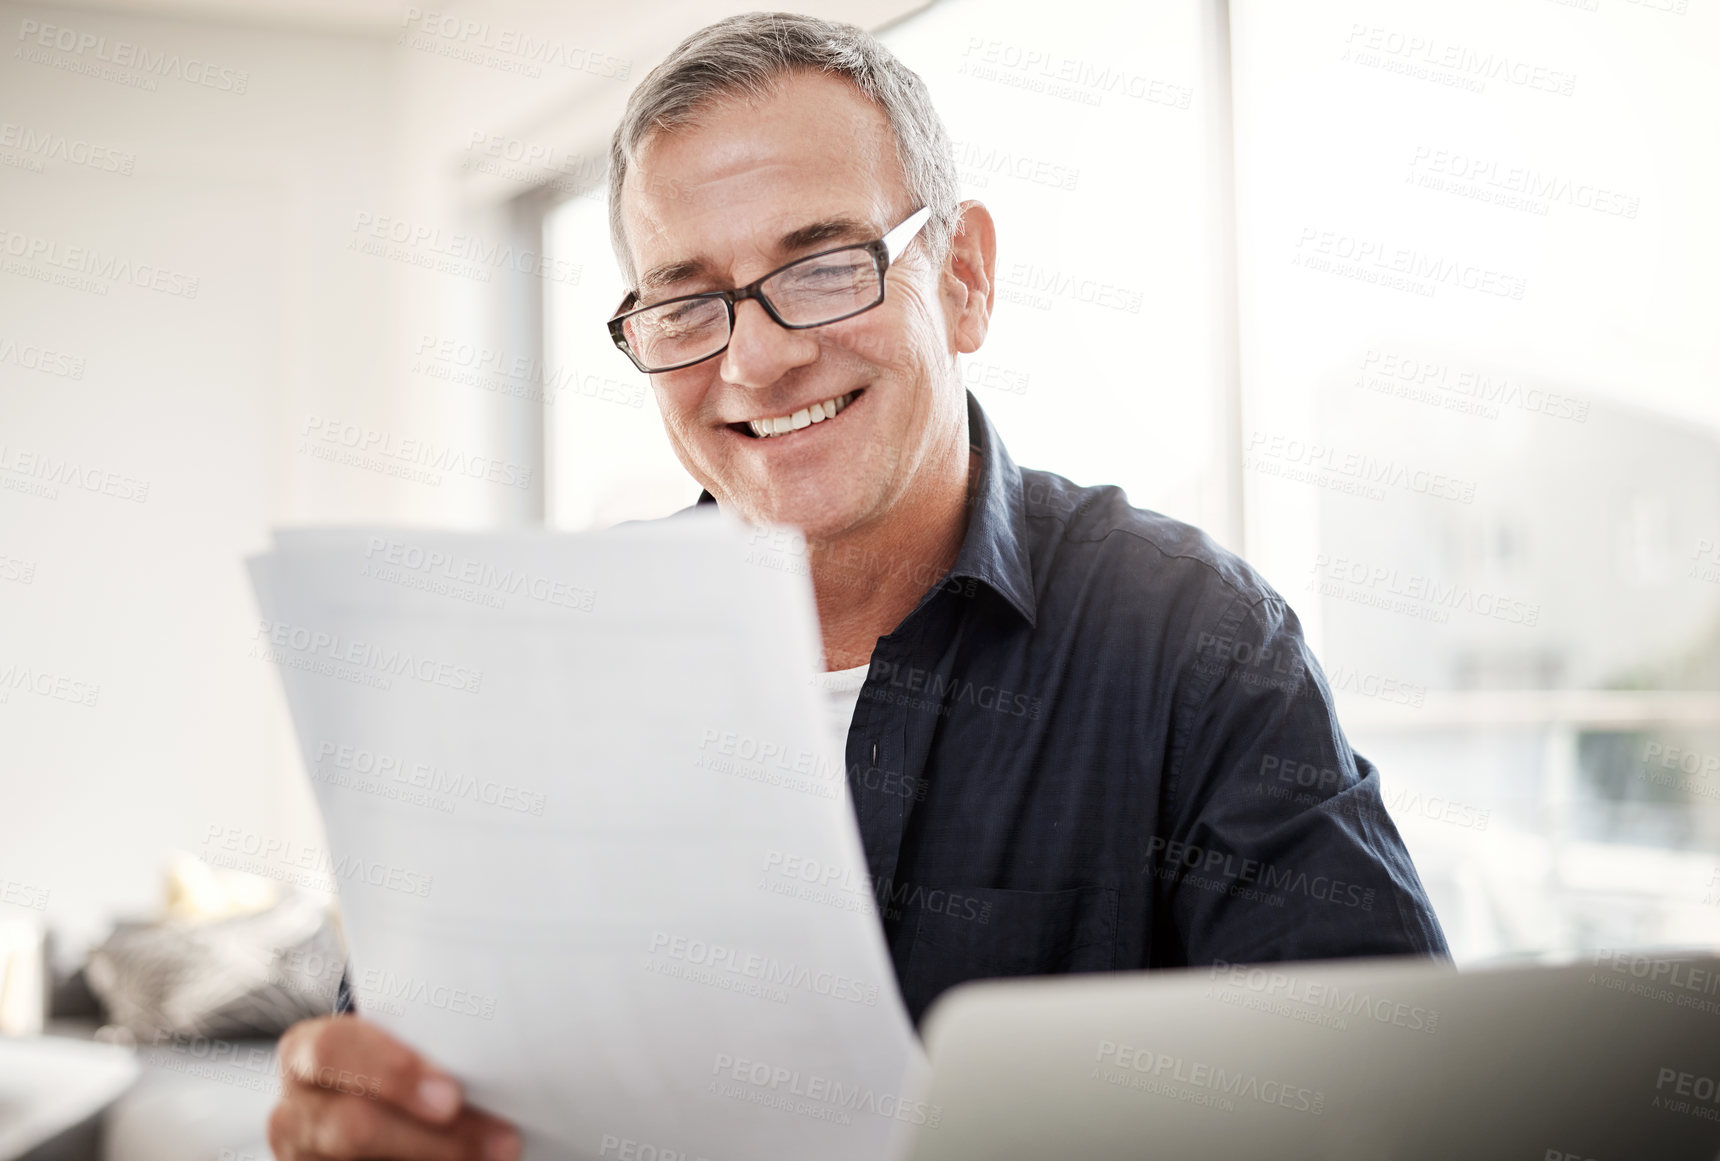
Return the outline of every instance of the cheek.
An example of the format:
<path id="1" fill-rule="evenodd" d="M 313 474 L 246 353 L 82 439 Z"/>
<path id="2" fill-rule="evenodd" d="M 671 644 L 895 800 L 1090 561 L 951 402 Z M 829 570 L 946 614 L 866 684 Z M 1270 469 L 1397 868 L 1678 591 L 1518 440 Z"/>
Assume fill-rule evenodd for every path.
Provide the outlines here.
<path id="1" fill-rule="evenodd" d="M 935 295 L 913 293 L 904 295 L 905 330 L 911 337 L 915 373 L 923 376 L 950 363 L 953 358 L 942 304 Z"/>
<path id="2" fill-rule="evenodd" d="M 651 384 L 661 413 L 676 430 L 686 430 L 694 428 L 699 417 L 709 388 L 708 375 L 701 375 L 698 368 L 691 368 L 681 371 L 651 376 Z"/>
<path id="3" fill-rule="evenodd" d="M 684 426 L 683 418 L 676 405 L 673 393 L 664 387 L 654 375 L 653 380 L 653 390 L 657 405 L 666 430 L 675 439 L 679 439 Z"/>
<path id="4" fill-rule="evenodd" d="M 856 335 L 850 348 L 884 375 L 897 381 L 916 382 L 923 377 L 934 356 L 942 349 L 941 333 L 938 328 L 938 317 L 921 296 L 908 289 L 872 313 L 864 330 Z"/>
<path id="5" fill-rule="evenodd" d="M 677 458 L 690 467 L 690 460 L 698 457 L 697 448 L 702 427 L 697 421 L 698 410 L 696 390 L 690 392 L 682 390 L 672 384 L 665 385 L 658 382 L 659 377 L 653 377 L 653 389 L 666 434 Z"/>

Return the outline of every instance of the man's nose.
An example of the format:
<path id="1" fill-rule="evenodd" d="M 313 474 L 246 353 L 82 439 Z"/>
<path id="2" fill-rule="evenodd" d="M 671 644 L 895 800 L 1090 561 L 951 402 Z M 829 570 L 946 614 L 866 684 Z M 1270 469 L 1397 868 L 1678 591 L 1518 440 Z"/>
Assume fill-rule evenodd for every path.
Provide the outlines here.
<path id="1" fill-rule="evenodd" d="M 736 304 L 733 330 L 728 347 L 722 358 L 720 372 L 725 381 L 752 388 L 768 388 L 793 368 L 809 364 L 818 358 L 819 344 L 812 331 L 787 329 L 777 324 L 757 301 L 749 299 Z"/>

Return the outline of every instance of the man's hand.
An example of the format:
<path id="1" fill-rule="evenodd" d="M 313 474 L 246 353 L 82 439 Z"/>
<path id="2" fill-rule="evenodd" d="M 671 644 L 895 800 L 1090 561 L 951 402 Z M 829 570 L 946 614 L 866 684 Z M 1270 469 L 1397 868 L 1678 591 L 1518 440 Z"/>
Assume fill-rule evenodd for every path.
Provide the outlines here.
<path id="1" fill-rule="evenodd" d="M 277 1161 L 317 1161 L 321 1159 L 384 1158 L 405 1161 L 517 1161 L 521 1147 L 517 1132 L 504 1121 L 465 1105 L 458 1082 L 377 1026 L 353 1014 L 304 1020 L 289 1029 L 278 1044 L 283 1082 L 281 1098 L 268 1120 L 268 1141 Z"/>

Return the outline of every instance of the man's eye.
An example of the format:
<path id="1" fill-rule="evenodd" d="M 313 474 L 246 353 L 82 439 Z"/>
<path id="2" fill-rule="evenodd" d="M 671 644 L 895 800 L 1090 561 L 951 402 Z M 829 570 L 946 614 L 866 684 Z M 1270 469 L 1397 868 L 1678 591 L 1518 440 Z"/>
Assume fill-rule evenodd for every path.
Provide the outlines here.
<path id="1" fill-rule="evenodd" d="M 850 259 L 845 259 L 825 264 L 821 264 L 804 269 L 804 278 L 809 281 L 832 283 L 853 281 L 864 271 L 865 266 Z"/>
<path id="2" fill-rule="evenodd" d="M 657 325 L 670 330 L 681 331 L 711 324 L 720 312 L 710 300 L 696 300 L 677 305 L 663 312 L 657 319 Z"/>

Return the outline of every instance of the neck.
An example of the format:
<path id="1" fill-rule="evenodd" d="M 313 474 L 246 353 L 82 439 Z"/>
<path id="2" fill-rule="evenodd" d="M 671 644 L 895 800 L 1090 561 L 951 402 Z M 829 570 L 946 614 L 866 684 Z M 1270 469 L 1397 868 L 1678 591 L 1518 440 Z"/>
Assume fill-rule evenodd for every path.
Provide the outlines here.
<path id="1" fill-rule="evenodd" d="M 808 555 L 822 635 L 826 670 L 838 670 L 868 663 L 878 638 L 892 632 L 956 561 L 967 527 L 971 493 L 978 480 L 980 457 L 968 448 L 965 438 L 954 452 L 930 468 L 911 502 L 889 519 L 842 536 L 808 543 Z"/>

